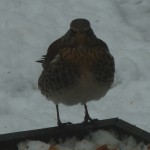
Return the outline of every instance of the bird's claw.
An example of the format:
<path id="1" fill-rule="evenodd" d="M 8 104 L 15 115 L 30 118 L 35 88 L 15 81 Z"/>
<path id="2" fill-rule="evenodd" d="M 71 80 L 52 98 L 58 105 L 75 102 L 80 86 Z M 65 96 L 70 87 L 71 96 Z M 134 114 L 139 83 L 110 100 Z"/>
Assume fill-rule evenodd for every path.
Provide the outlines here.
<path id="1" fill-rule="evenodd" d="M 97 126 L 98 119 L 93 119 L 89 118 L 91 119 L 86 120 L 85 119 L 83 123 L 85 127 L 90 127 L 90 126 L 94 127 L 92 126 Z"/>
<path id="2" fill-rule="evenodd" d="M 72 125 L 72 123 L 70 122 L 64 123 L 58 122 L 58 127 L 62 127 L 60 128 L 65 127 Z"/>

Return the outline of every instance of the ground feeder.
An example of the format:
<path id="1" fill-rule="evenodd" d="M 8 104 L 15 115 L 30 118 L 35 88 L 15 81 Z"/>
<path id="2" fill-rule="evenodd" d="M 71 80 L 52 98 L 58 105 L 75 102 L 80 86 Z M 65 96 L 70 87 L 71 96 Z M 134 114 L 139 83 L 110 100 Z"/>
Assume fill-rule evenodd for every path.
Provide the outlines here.
<path id="1" fill-rule="evenodd" d="M 42 141 L 47 143 L 48 142 L 52 139 L 57 142 L 60 139 L 64 140 L 69 137 L 74 137 L 74 136 L 80 139 L 81 139 L 88 135 L 90 133 L 88 132 L 93 132 L 97 130 L 103 129 L 104 130 L 113 130 L 117 132 L 119 136 L 126 135 L 130 136 L 130 135 L 134 137 L 138 142 L 142 141 L 146 144 L 150 143 L 150 133 L 147 132 L 141 129 L 122 120 L 117 118 L 111 118 L 113 119 L 99 120 L 97 121 L 96 125 L 94 125 L 90 123 L 87 125 L 86 126 L 82 123 L 77 124 L 69 125 L 68 126 L 63 128 L 55 127 L 40 129 L 28 131 L 18 132 L 14 133 L 2 134 L 0 136 L 0 149 L 3 150 L 17 150 L 17 144 L 22 141 L 31 140 L 37 140 Z"/>

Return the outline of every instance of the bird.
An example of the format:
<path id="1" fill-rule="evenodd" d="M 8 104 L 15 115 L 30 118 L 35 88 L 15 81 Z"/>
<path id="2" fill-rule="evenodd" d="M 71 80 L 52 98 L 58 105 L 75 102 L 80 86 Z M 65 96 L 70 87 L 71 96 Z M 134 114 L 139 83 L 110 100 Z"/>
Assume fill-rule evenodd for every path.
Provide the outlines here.
<path id="1" fill-rule="evenodd" d="M 82 18 L 78 18 L 71 21 L 69 30 L 61 37 L 52 43 L 48 48 L 46 55 L 43 55 L 41 59 L 36 62 L 42 63 L 42 67 L 43 69 L 41 74 L 38 80 L 38 86 L 41 92 L 48 100 L 53 101 L 56 106 L 57 118 L 57 125 L 60 127 L 71 124 L 70 122 L 66 123 L 62 123 L 60 118 L 59 109 L 59 104 L 61 103 L 68 106 L 79 104 L 79 103 L 84 106 L 85 112 L 84 122 L 85 124 L 93 122 L 94 119 L 90 117 L 87 106 L 87 102 L 94 100 L 99 100 L 106 95 L 106 94 L 112 86 L 113 82 L 114 82 L 115 66 L 114 58 L 110 52 L 106 43 L 102 40 L 97 37 L 94 32 L 89 21 L 89 20 Z"/>

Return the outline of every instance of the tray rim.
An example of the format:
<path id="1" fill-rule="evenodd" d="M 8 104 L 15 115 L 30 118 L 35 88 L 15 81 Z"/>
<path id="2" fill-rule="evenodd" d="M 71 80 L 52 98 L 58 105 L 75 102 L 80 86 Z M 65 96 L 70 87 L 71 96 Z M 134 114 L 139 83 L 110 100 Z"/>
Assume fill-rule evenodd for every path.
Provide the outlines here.
<path id="1" fill-rule="evenodd" d="M 70 125 L 64 128 L 61 128 L 57 126 L 48 128 L 38 129 L 26 131 L 17 132 L 11 133 L 1 134 L 0 137 L 0 148 L 6 149 L 9 150 L 11 147 L 11 150 L 17 150 L 17 144 L 22 141 L 29 140 L 39 140 L 45 142 L 47 142 L 51 140 L 49 139 L 53 139 L 56 141 L 60 139 L 64 139 L 68 137 L 72 137 L 75 136 L 79 138 L 83 138 L 84 136 L 88 135 L 90 131 L 94 131 L 102 129 L 107 130 L 111 129 L 116 131 L 120 134 L 130 135 L 134 137 L 137 141 L 142 141 L 147 144 L 148 143 L 150 143 L 150 133 L 131 124 L 125 121 L 118 118 L 112 118 L 108 119 L 102 120 L 97 120 L 96 125 L 97 126 L 93 126 L 93 125 L 89 123 L 85 128 L 85 124 L 81 123 Z"/>

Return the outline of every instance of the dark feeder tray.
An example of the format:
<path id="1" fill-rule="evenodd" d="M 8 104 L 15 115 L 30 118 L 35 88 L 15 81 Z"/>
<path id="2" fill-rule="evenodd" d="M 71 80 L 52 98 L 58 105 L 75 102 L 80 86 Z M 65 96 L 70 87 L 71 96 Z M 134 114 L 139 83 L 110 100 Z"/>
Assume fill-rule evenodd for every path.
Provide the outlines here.
<path id="1" fill-rule="evenodd" d="M 17 144 L 22 141 L 31 140 L 37 140 L 45 142 L 49 142 L 52 139 L 57 142 L 60 139 L 65 139 L 71 137 L 77 137 L 80 139 L 84 138 L 87 135 L 91 132 L 101 129 L 106 130 L 113 130 L 117 132 L 119 136 L 127 135 L 130 136 L 130 135 L 134 137 L 135 138 L 137 142 L 143 141 L 146 144 L 150 143 L 150 133 L 147 132 L 141 129 L 122 120 L 117 118 L 111 118 L 113 119 L 99 120 L 97 122 L 97 126 L 94 126 L 89 123 L 86 127 L 85 127 L 83 123 L 76 124 L 70 125 L 64 128 L 55 127 L 40 129 L 28 131 L 18 132 L 14 133 L 2 134 L 0 136 L 0 150 L 17 150 Z"/>

